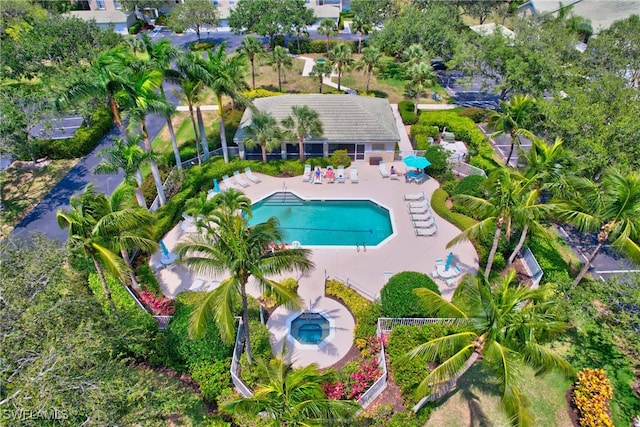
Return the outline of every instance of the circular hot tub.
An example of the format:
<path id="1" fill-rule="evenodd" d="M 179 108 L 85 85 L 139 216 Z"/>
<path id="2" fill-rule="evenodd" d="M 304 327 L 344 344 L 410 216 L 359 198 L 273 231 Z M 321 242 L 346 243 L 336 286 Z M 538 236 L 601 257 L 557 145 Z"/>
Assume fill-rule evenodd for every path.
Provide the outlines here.
<path id="1" fill-rule="evenodd" d="M 318 344 L 329 336 L 330 327 L 329 322 L 322 314 L 313 312 L 303 312 L 291 321 L 289 332 L 294 339 L 300 343 L 305 345 L 312 344 Z"/>

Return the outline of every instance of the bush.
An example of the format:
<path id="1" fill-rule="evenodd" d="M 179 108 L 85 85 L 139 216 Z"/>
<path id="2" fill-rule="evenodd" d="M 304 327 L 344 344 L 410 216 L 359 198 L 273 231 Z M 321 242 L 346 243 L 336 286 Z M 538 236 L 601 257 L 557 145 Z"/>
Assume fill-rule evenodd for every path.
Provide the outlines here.
<path id="1" fill-rule="evenodd" d="M 252 100 L 260 98 L 283 95 L 283 93 L 279 92 L 270 91 L 265 89 L 259 88 L 256 89 L 243 92 L 243 96 L 250 100 Z"/>
<path id="2" fill-rule="evenodd" d="M 113 127 L 113 118 L 110 110 L 106 107 L 100 107 L 94 112 L 91 121 L 91 126 L 87 126 L 84 122 L 75 132 L 72 138 L 66 139 L 50 140 L 44 141 L 40 144 L 41 156 L 47 156 L 53 159 L 70 159 L 84 156 L 93 150 L 99 144 L 102 139 Z"/>
<path id="3" fill-rule="evenodd" d="M 401 64 L 397 63 L 394 57 L 382 56 L 381 64 L 376 75 L 379 78 L 393 80 L 399 80 L 404 81 L 405 72 Z"/>
<path id="4" fill-rule="evenodd" d="M 401 116 L 402 120 L 405 125 L 415 125 L 418 121 L 418 116 L 414 112 L 414 103 L 410 101 L 400 101 L 398 105 L 399 112 Z"/>
<path id="5" fill-rule="evenodd" d="M 158 195 L 153 176 L 150 172 L 143 180 L 141 187 L 146 202 L 149 207 Z M 158 165 L 161 181 L 164 182 L 168 176 L 172 169 L 167 165 Z"/>
<path id="6" fill-rule="evenodd" d="M 357 342 L 362 342 L 362 340 L 366 340 L 371 337 L 376 336 L 378 319 L 381 317 L 382 309 L 381 304 L 377 301 L 370 303 L 368 308 L 360 312 L 356 319 L 356 323 L 354 331 L 354 340 Z M 362 347 L 359 344 L 358 347 Z"/>
<path id="7" fill-rule="evenodd" d="M 428 138 L 432 138 L 433 140 L 437 139 L 439 131 L 437 126 L 425 126 L 416 124 L 411 127 L 410 134 L 411 138 L 414 143 L 414 147 L 418 150 L 425 150 L 431 146 L 431 142 Z"/>
<path id="8" fill-rule="evenodd" d="M 249 320 L 250 332 L 251 352 L 253 360 L 261 359 L 267 362 L 272 359 L 272 355 L 269 332 L 267 326 L 256 320 Z M 268 383 L 268 379 L 265 372 L 258 367 L 255 363 L 249 367 L 246 352 L 243 352 L 240 359 L 241 372 L 240 374 L 242 379 L 248 387 L 253 388 L 260 383 Z"/>
<path id="9" fill-rule="evenodd" d="M 351 160 L 346 149 L 342 149 L 338 150 L 335 150 L 332 154 L 330 158 L 331 159 L 331 163 L 334 167 L 341 166 L 347 167 L 351 165 Z"/>
<path id="10" fill-rule="evenodd" d="M 383 288 L 380 294 L 383 314 L 387 317 L 394 317 L 398 318 L 407 317 L 428 317 L 429 311 L 422 304 L 417 296 L 413 292 L 414 289 L 426 288 L 435 292 L 440 295 L 439 289 L 436 283 L 429 277 L 423 273 L 413 272 L 408 272 L 396 273 Z"/>
<path id="11" fill-rule="evenodd" d="M 261 297 L 265 306 L 268 308 L 272 308 L 279 304 L 276 298 L 276 295 L 268 292 L 264 292 Z M 298 285 L 299 287 L 298 281 L 294 278 L 288 278 L 281 281 L 281 285 L 293 293 L 297 293 Z"/>
<path id="12" fill-rule="evenodd" d="M 206 51 L 211 50 L 215 45 L 215 43 L 210 41 L 196 41 L 188 45 L 189 50 L 197 52 Z"/>
<path id="13" fill-rule="evenodd" d="M 168 21 L 168 16 L 165 14 L 160 13 L 158 16 L 155 20 L 155 25 L 158 26 L 163 26 L 167 25 Z"/>
<path id="14" fill-rule="evenodd" d="M 477 197 L 481 197 L 483 194 L 482 186 L 486 179 L 486 178 L 480 175 L 469 175 L 458 182 L 453 193 L 450 193 L 451 195 L 464 194 Z"/>
<path id="15" fill-rule="evenodd" d="M 446 205 L 446 201 L 449 196 L 444 190 L 439 188 L 434 191 L 431 198 L 431 205 L 434 211 L 441 217 L 454 225 L 462 231 L 463 231 L 477 223 L 474 219 L 462 214 L 451 212 Z"/>
<path id="16" fill-rule="evenodd" d="M 424 155 L 432 164 L 426 169 L 430 176 L 441 182 L 443 182 L 455 179 L 451 171 L 451 167 L 448 161 L 449 153 L 439 145 L 430 145 L 426 150 Z"/>
<path id="17" fill-rule="evenodd" d="M 144 23 L 142 20 L 137 20 L 135 23 L 128 28 L 128 32 L 130 35 L 134 35 L 139 33 L 141 30 Z"/>
<path id="18" fill-rule="evenodd" d="M 352 289 L 335 280 L 328 280 L 325 289 L 325 295 L 337 299 L 346 305 L 355 318 L 355 326 L 354 339 L 359 340 L 368 338 L 376 335 L 377 322 L 380 311 L 379 303 L 372 303 Z"/>
<path id="19" fill-rule="evenodd" d="M 473 107 L 465 108 L 460 110 L 459 114 L 463 117 L 467 117 L 471 119 L 475 123 L 479 123 L 485 121 L 488 113 L 485 109 Z"/>
<path id="20" fill-rule="evenodd" d="M 174 314 L 175 310 L 173 305 L 173 301 L 169 298 L 162 296 L 158 296 L 148 291 L 144 290 L 140 292 L 139 297 L 140 301 L 152 315 L 157 316 L 169 316 Z"/>
<path id="21" fill-rule="evenodd" d="M 222 341 L 218 329 L 213 321 L 208 322 L 204 336 L 197 339 L 190 339 L 188 331 L 189 319 L 194 307 L 194 302 L 204 296 L 191 293 L 181 293 L 174 303 L 176 308 L 175 313 L 165 332 L 165 342 L 166 364 L 178 371 L 185 372 L 198 364 L 209 363 L 213 360 L 221 360 L 231 357 L 233 344 L 227 344 Z"/>
<path id="22" fill-rule="evenodd" d="M 603 371 L 598 369 L 584 369 L 577 374 L 578 378 L 574 388 L 572 401 L 577 407 L 579 414 L 579 425 L 585 427 L 613 427 L 613 423 L 610 416 L 609 400 L 612 398 L 613 394 L 610 382 Z"/>
<path id="23" fill-rule="evenodd" d="M 145 290 L 150 292 L 156 296 L 162 296 L 158 280 L 152 269 L 146 262 L 142 262 L 136 269 L 135 267 L 135 273 L 138 279 L 141 289 Z"/>
<path id="24" fill-rule="evenodd" d="M 215 402 L 218 396 L 227 388 L 231 386 L 230 363 L 230 359 L 223 359 L 210 362 L 201 362 L 196 364 L 191 367 L 190 372 L 191 377 L 197 382 L 203 397 L 210 402 Z"/>
<path id="25" fill-rule="evenodd" d="M 300 49 L 298 51 L 297 42 L 293 37 L 288 45 L 288 47 L 291 54 L 315 53 L 326 54 L 327 49 L 326 46 L 326 39 L 313 39 L 315 40 L 303 39 L 300 40 Z M 346 42 L 344 40 L 329 40 L 329 50 L 331 50 L 335 45 Z M 356 40 L 350 43 L 352 52 L 357 52 L 357 47 L 358 41 Z"/>

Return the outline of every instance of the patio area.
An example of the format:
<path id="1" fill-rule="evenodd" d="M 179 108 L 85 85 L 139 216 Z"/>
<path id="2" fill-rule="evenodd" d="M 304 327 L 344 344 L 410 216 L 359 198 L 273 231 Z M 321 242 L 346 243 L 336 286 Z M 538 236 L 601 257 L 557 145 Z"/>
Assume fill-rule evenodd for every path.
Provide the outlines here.
<path id="1" fill-rule="evenodd" d="M 325 278 L 334 278 L 348 283 L 366 297 L 377 297 L 390 275 L 405 271 L 415 271 L 430 275 L 436 266 L 436 260 L 445 258 L 453 252 L 451 263 L 462 271 L 459 277 L 447 284 L 441 277 L 434 278 L 445 298 L 450 299 L 461 275 L 468 272 L 473 274 L 477 272 L 479 259 L 471 242 L 461 243 L 447 249 L 446 244 L 460 232 L 456 227 L 434 214 L 437 231 L 435 236 L 417 236 L 404 194 L 423 193 L 428 199 L 440 184 L 432 178 L 422 183 L 407 183 L 403 180 L 392 180 L 382 177 L 377 166 L 370 166 L 361 162 L 357 164 L 359 175 L 359 183 L 351 183 L 348 178 L 345 183 L 324 183 L 320 185 L 303 182 L 302 177 L 280 178 L 257 174 L 262 181 L 256 184 L 251 184 L 242 191 L 255 202 L 277 191 L 288 190 L 306 199 L 369 199 L 389 209 L 394 232 L 392 236 L 375 247 L 318 246 L 309 248 L 313 250 L 312 259 L 316 266 L 315 270 L 304 276 L 294 273 L 283 277 L 294 277 L 300 281 L 298 292 L 302 301 L 316 301 L 314 309 L 326 311 L 334 310 L 330 299 L 324 297 Z M 205 277 L 198 275 L 182 266 L 177 265 L 171 269 L 163 268 L 156 271 L 161 289 L 166 296 L 173 297 L 182 291 L 202 289 L 204 280 L 204 289 L 210 290 L 226 277 Z M 328 356 L 329 348 L 335 354 L 347 353 L 352 344 L 353 319 L 351 319 L 350 333 L 337 335 L 326 352 L 313 351 L 308 355 L 292 354 L 293 360 L 306 363 L 321 362 Z M 172 251 L 176 243 L 190 234 L 177 225 L 162 239 L 168 250 Z M 273 327 L 272 344 L 282 343 L 282 335 L 275 336 L 275 331 L 283 328 L 287 315 L 280 317 L 282 324 L 270 322 Z M 401 160 L 386 164 L 400 171 L 407 170 Z M 159 250 L 150 260 L 151 264 L 157 264 L 164 255 Z M 247 291 L 254 297 L 260 296 L 257 288 L 250 283 Z"/>

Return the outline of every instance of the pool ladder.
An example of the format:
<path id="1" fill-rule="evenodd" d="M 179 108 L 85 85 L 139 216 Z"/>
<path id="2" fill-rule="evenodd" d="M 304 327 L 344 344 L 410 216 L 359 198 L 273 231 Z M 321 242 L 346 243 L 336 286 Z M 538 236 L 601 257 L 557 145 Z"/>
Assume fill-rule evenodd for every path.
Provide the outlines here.
<path id="1" fill-rule="evenodd" d="M 366 252 L 367 250 L 366 243 L 364 242 L 363 241 L 362 245 L 363 252 Z M 358 242 L 357 244 L 356 242 L 357 252 L 360 252 L 360 248 L 361 246 Z"/>

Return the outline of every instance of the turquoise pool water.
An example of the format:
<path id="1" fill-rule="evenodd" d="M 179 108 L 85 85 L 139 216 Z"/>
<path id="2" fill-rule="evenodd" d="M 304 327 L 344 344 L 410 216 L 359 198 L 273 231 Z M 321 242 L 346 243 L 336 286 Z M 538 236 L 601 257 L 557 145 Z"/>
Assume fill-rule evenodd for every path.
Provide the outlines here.
<path id="1" fill-rule="evenodd" d="M 303 200 L 291 193 L 279 192 L 253 205 L 252 210 L 253 216 L 249 221 L 251 225 L 266 221 L 270 216 L 278 217 L 285 242 L 299 241 L 302 245 L 321 246 L 325 245 L 338 246 L 353 246 L 358 245 L 375 246 L 392 234 L 392 226 L 388 210 L 371 201 L 363 200 Z"/>
<path id="2" fill-rule="evenodd" d="M 329 321 L 322 315 L 318 313 L 304 313 L 291 322 L 290 333 L 296 340 L 303 344 L 317 344 L 329 336 Z"/>

